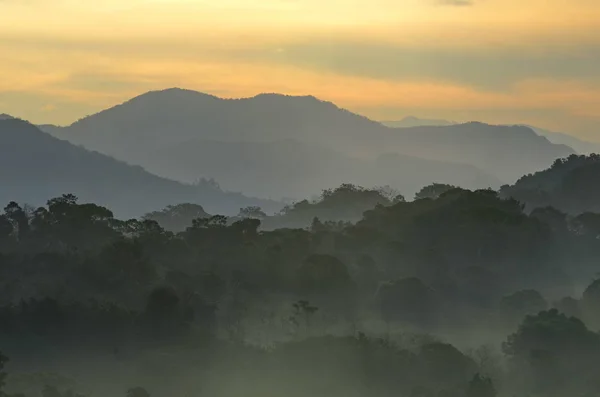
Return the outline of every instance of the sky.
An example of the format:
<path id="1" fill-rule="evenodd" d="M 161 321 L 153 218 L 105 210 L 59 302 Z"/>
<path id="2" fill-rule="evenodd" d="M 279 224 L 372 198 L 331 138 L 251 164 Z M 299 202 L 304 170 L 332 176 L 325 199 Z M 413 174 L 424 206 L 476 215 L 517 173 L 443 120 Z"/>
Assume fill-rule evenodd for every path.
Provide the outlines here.
<path id="1" fill-rule="evenodd" d="M 224 97 L 246 97 L 265 92 L 315 96 L 377 120 L 396 120 L 408 115 L 464 121 L 517 124 L 526 123 L 600 142 L 600 0 L 93 0 L 0 0 L 0 111 L 38 123 L 67 124 L 150 90 L 178 87 L 192 89 Z"/>

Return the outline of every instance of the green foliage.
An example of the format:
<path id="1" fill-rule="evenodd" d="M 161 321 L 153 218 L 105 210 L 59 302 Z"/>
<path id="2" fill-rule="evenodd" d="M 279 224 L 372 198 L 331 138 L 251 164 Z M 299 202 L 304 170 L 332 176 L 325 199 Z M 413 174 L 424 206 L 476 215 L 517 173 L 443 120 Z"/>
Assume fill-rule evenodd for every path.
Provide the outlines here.
<path id="1" fill-rule="evenodd" d="M 513 197 L 526 204 L 529 209 L 551 206 L 572 214 L 580 214 L 586 212 L 599 212 L 600 208 L 598 204 L 600 196 L 600 189 L 596 183 L 600 168 L 600 155 L 592 154 L 588 156 L 572 155 L 567 158 L 556 160 L 551 168 L 521 178 L 512 186 L 506 186 L 501 190 L 504 197 Z"/>
<path id="2" fill-rule="evenodd" d="M 404 198 L 398 193 L 386 187 L 377 189 L 369 189 L 351 184 L 343 184 L 337 188 L 324 190 L 319 198 L 313 201 L 302 200 L 284 208 L 279 215 L 265 221 L 265 227 L 270 228 L 282 228 L 286 227 L 299 228 L 306 228 L 316 218 L 323 222 L 332 221 L 336 222 L 343 221 L 350 221 L 354 222 L 360 219 L 364 212 L 380 205 L 387 206 L 396 202 L 403 202 Z"/>
<path id="3" fill-rule="evenodd" d="M 496 391 L 490 378 L 484 377 L 477 373 L 469 383 L 466 395 L 466 397 L 496 397 Z"/>
<path id="4" fill-rule="evenodd" d="M 434 291 L 417 278 L 407 278 L 381 285 L 377 293 L 380 304 L 383 319 L 387 322 L 399 322 L 405 324 L 411 324 L 423 327 L 428 327 L 432 325 L 435 320 L 437 307 L 436 302 L 436 297 Z"/>
<path id="5" fill-rule="evenodd" d="M 196 219 L 210 218 L 210 214 L 206 213 L 203 207 L 197 204 L 185 203 L 186 204 L 170 205 L 160 211 L 154 211 L 144 215 L 143 219 L 157 222 L 163 229 L 173 232 L 180 232 L 185 231 L 188 227 L 192 226 L 192 221 Z"/>
<path id="6" fill-rule="evenodd" d="M 547 309 L 548 304 L 538 291 L 532 290 L 523 290 L 503 297 L 500 302 L 501 308 L 501 313 L 505 316 L 503 320 L 508 322 L 510 324 L 517 324 L 527 315 L 536 314 Z"/>
<path id="7" fill-rule="evenodd" d="M 452 190 L 456 189 L 456 187 L 451 185 L 438 183 L 433 183 L 433 184 L 423 187 L 420 191 L 415 194 L 415 200 L 428 199 L 437 199 L 443 194 Z"/>
<path id="8" fill-rule="evenodd" d="M 241 208 L 239 212 L 238 217 L 243 219 L 244 218 L 263 219 L 267 217 L 267 215 L 260 207 L 256 206 L 248 206 L 250 207 Z"/>
<path id="9" fill-rule="evenodd" d="M 150 396 L 149 392 L 145 389 L 141 387 L 134 387 L 136 388 L 132 388 L 127 391 L 126 397 L 150 397 Z"/>
<path id="10" fill-rule="evenodd" d="M 584 392 L 596 375 L 593 369 L 600 363 L 600 336 L 596 333 L 590 331 L 582 321 L 576 318 L 566 316 L 554 309 L 540 313 L 534 316 L 527 316 L 515 333 L 509 336 L 503 346 L 503 350 L 512 361 L 514 371 L 520 372 L 520 376 L 515 377 L 515 382 L 520 381 L 525 383 L 519 386 L 550 395 L 559 395 Z M 527 376 L 526 381 L 522 380 L 523 373 Z"/>
<path id="11" fill-rule="evenodd" d="M 471 377 L 476 369 L 475 363 L 452 345 L 438 342 L 421 345 L 419 352 L 419 358 L 423 363 L 427 369 L 428 379 L 440 389 L 446 389 L 463 386 Z"/>
<path id="12" fill-rule="evenodd" d="M 4 370 L 6 365 L 8 361 L 8 357 L 4 356 L 0 351 L 0 395 L 5 393 L 4 392 L 4 387 L 6 386 L 7 374 Z"/>
<path id="13" fill-rule="evenodd" d="M 327 255 L 313 254 L 306 259 L 298 271 L 298 283 L 302 291 L 321 293 L 333 292 L 349 288 L 353 283 L 347 268 L 340 260 L 333 256 Z"/>
<path id="14" fill-rule="evenodd" d="M 406 395 L 492 397 L 496 386 L 504 392 L 540 393 L 551 397 L 595 390 L 593 370 L 600 362 L 600 336 L 595 332 L 600 296 L 598 281 L 589 286 L 580 300 L 570 296 L 573 285 L 588 279 L 596 269 L 600 247 L 597 215 L 589 213 L 573 217 L 549 207 L 526 213 L 519 201 L 504 199 L 492 190 L 471 191 L 447 187 L 433 199 L 401 200 L 393 191 L 364 189 L 348 184 L 336 189 L 325 191 L 319 200 L 295 205 L 282 215 L 264 217 L 257 208 L 245 208 L 238 217 L 198 216 L 198 207 L 174 206 L 158 213 L 175 223 L 184 218 L 189 226 L 170 232 L 156 219 L 118 221 L 108 209 L 91 204 L 80 204 L 75 196 L 64 195 L 33 211 L 12 202 L 0 217 L 0 340 L 11 347 L 10 357 L 67 357 L 80 351 L 128 365 L 153 353 L 152 370 L 172 380 L 184 373 L 197 373 L 198 382 L 210 383 L 214 374 L 279 373 L 282 378 L 254 376 L 259 381 L 215 382 L 201 391 L 209 395 L 238 395 L 242 389 L 294 397 L 313 395 L 383 396 Z M 445 336 L 479 344 L 484 337 L 502 338 L 509 333 L 504 345 L 507 373 L 497 364 L 492 371 L 443 340 Z M 264 227 L 276 218 L 302 222 L 302 229 Z M 54 387 L 45 392 L 62 397 L 73 386 L 44 383 Z M 567 297 L 552 305 L 578 320 L 551 309 L 543 297 Z M 159 385 L 137 378 L 126 384 L 143 384 L 163 395 Z M 409 332 L 436 334 L 428 339 L 409 342 Z"/>

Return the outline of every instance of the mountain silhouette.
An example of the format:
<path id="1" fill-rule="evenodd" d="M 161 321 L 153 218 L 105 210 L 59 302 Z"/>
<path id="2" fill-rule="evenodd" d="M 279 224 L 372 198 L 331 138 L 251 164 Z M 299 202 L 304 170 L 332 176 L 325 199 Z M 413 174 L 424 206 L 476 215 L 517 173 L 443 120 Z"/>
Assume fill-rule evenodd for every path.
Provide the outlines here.
<path id="1" fill-rule="evenodd" d="M 600 153 L 600 142 L 592 142 L 586 141 L 565 133 L 556 132 L 533 126 L 528 126 L 540 135 L 546 137 L 551 143 L 566 145 L 574 149 L 577 153 L 582 154 Z"/>
<path id="2" fill-rule="evenodd" d="M 138 216 L 150 211 L 160 209 L 168 205 L 183 203 L 199 203 L 213 213 L 236 213 L 239 208 L 250 205 L 258 205 L 269 211 L 279 209 L 278 203 L 269 201 L 249 198 L 237 193 L 227 193 L 210 184 L 196 185 L 184 184 L 159 177 L 149 173 L 139 166 L 131 166 L 99 153 L 89 151 L 65 141 L 52 137 L 27 122 L 16 119 L 0 120 L 0 183 L 2 187 L 0 194 L 0 202 L 7 203 L 14 200 L 36 206 L 44 204 L 47 199 L 69 193 L 77 195 L 84 202 L 94 202 L 112 208 L 119 216 Z"/>
<path id="3" fill-rule="evenodd" d="M 473 188 L 498 187 L 502 184 L 500 180 L 470 165 L 429 160 L 406 155 L 386 154 L 373 158 L 362 158 L 350 155 L 322 146 L 308 144 L 289 139 L 275 142 L 231 142 L 196 140 L 169 146 L 155 152 L 139 162 L 147 165 L 150 171 L 169 178 L 194 181 L 200 171 L 207 177 L 212 177 L 219 181 L 224 188 L 240 190 L 247 194 L 278 198 L 284 197 L 304 198 L 329 187 L 349 183 L 370 187 L 387 185 L 398 186 L 404 195 L 411 196 L 432 180 Z"/>
<path id="4" fill-rule="evenodd" d="M 523 126 L 513 126 L 491 125 L 479 122 L 468 123 L 445 126 L 425 126 L 395 129 L 399 135 L 398 139 L 402 141 L 404 150 L 420 157 L 448 161 L 459 161 L 476 166 L 483 170 L 494 174 L 504 181 L 514 181 L 523 175 L 547 168 L 555 160 L 575 153 L 573 149 L 565 145 L 552 144 L 547 138 L 539 136 L 531 128 Z"/>
<path id="5" fill-rule="evenodd" d="M 537 134 L 548 139 L 551 143 L 568 146 L 578 153 L 583 154 L 600 153 L 600 142 L 591 142 L 583 140 L 566 133 L 556 132 L 530 125 L 524 124 L 518 124 L 515 126 L 524 126 L 530 128 Z M 381 121 L 382 124 L 394 128 L 404 128 L 422 126 L 446 126 L 460 124 L 456 122 L 440 119 L 423 119 L 412 116 L 408 116 L 403 119 L 396 121 Z"/>
<path id="6" fill-rule="evenodd" d="M 224 99 L 193 91 L 174 88 L 146 93 L 119 105 L 82 119 L 65 128 L 42 126 L 46 131 L 56 136 L 115 157 L 126 162 L 143 166 L 154 173 L 187 182 L 195 177 L 217 177 L 226 187 L 239 189 L 237 185 L 220 171 L 223 167 L 245 173 L 246 183 L 255 185 L 254 194 L 265 184 L 276 186 L 282 180 L 265 180 L 260 171 L 264 164 L 255 166 L 253 161 L 238 161 L 228 151 L 246 153 L 243 148 L 253 151 L 273 168 L 280 169 L 288 184 L 326 187 L 334 185 L 331 179 L 318 175 L 324 181 L 310 182 L 311 176 L 300 171 L 330 150 L 332 158 L 320 160 L 328 164 L 329 170 L 319 169 L 318 173 L 330 174 L 335 169 L 343 170 L 354 167 L 341 165 L 350 160 L 358 167 L 362 162 L 373 163 L 381 156 L 394 153 L 421 159 L 421 166 L 428 160 L 435 161 L 431 169 L 447 162 L 444 174 L 454 180 L 443 180 L 442 176 L 432 179 L 438 182 L 455 183 L 457 179 L 470 180 L 469 187 L 487 187 L 499 182 L 513 182 L 523 174 L 537 171 L 549 166 L 556 158 L 570 155 L 574 151 L 566 146 L 552 144 L 525 127 L 504 127 L 475 123 L 435 127 L 391 128 L 311 96 L 288 96 L 276 94 L 264 94 L 242 99 Z M 406 162 L 397 166 L 410 168 L 411 180 L 395 186 L 408 195 L 408 185 L 418 184 L 422 186 L 431 183 L 431 172 L 421 178 L 419 169 Z M 294 171 L 284 172 L 290 166 L 284 163 L 289 159 L 277 152 L 281 141 L 287 141 L 288 152 L 303 152 Z M 457 173 L 470 169 L 478 175 L 456 175 L 449 172 L 457 164 L 466 164 L 472 168 L 460 167 Z M 362 179 L 373 180 L 372 172 L 364 176 L 356 176 L 352 182 L 363 183 Z M 471 181 L 487 174 L 489 179 L 482 186 Z M 211 164 L 201 156 L 216 158 Z M 211 154 L 207 155 L 204 146 L 211 147 Z M 397 174 L 397 170 L 387 170 L 387 174 Z M 335 177 L 344 180 L 346 172 Z M 281 191 L 270 191 L 270 195 L 281 194 Z"/>

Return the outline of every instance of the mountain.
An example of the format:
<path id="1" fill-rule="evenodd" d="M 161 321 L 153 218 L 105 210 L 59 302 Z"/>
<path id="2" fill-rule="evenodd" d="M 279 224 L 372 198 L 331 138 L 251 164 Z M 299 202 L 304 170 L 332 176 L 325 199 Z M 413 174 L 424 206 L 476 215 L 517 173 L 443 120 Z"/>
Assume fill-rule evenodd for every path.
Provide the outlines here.
<path id="1" fill-rule="evenodd" d="M 423 126 L 446 126 L 458 124 L 456 122 L 440 119 L 423 119 L 412 116 L 407 116 L 401 120 L 395 121 L 381 121 L 382 124 L 392 128 L 403 128 Z"/>
<path id="2" fill-rule="evenodd" d="M 150 171 L 166 177 L 188 181 L 193 181 L 202 176 L 215 178 L 226 189 L 236 189 L 251 195 L 278 198 L 284 197 L 304 198 L 325 189 L 349 183 L 370 187 L 386 185 L 399 186 L 402 194 L 412 197 L 422 186 L 433 181 L 441 181 L 470 188 L 498 187 L 502 184 L 500 180 L 473 167 L 465 164 L 426 160 L 411 156 L 395 154 L 387 154 L 372 158 L 360 158 L 321 146 L 308 144 L 292 140 L 269 142 L 228 142 L 201 140 L 195 140 L 163 148 L 140 160 Z"/>
<path id="3" fill-rule="evenodd" d="M 0 121 L 5 120 L 9 120 L 16 119 L 12 116 L 7 114 L 1 113 L 0 114 Z"/>
<path id="4" fill-rule="evenodd" d="M 569 146 L 553 144 L 544 137 L 539 136 L 530 128 L 522 126 L 512 126 L 490 125 L 478 122 L 469 123 L 446 126 L 425 126 L 393 129 L 397 135 L 395 141 L 402 141 L 402 150 L 419 157 L 444 161 L 459 161 L 470 164 L 495 175 L 503 181 L 514 181 L 524 174 L 541 170 L 549 166 L 554 160 L 575 153 Z M 387 146 L 393 146 L 391 142 Z"/>
<path id="5" fill-rule="evenodd" d="M 214 186 L 207 184 L 195 186 L 180 183 L 153 175 L 138 166 L 131 166 L 99 153 L 89 151 L 53 137 L 41 131 L 36 127 L 24 121 L 16 119 L 0 120 L 0 186 L 0 203 L 7 203 L 12 200 L 37 206 L 45 203 L 46 200 L 66 193 L 73 193 L 83 201 L 95 202 L 113 209 L 120 216 L 138 216 L 150 211 L 159 209 L 171 204 L 188 203 L 199 203 L 213 213 L 237 213 L 240 207 L 251 205 L 259 205 L 268 211 L 278 210 L 279 206 L 276 202 L 249 198 L 237 193 L 227 193 Z"/>
<path id="6" fill-rule="evenodd" d="M 582 154 L 600 153 L 600 143 L 596 142 L 591 142 L 580 139 L 568 134 L 557 132 L 555 132 L 540 128 L 531 126 L 528 126 L 531 128 L 537 133 L 542 136 L 546 137 L 551 143 L 566 145 L 574 149 L 577 153 Z"/>
<path id="7" fill-rule="evenodd" d="M 356 140 L 371 141 L 367 133 L 374 130 L 379 135 L 389 132 L 386 128 L 375 122 L 341 109 L 330 103 L 322 101 L 310 96 L 296 97 L 273 94 L 262 94 L 252 98 L 238 99 L 223 99 L 194 91 L 179 89 L 148 92 L 122 104 L 82 119 L 65 128 L 52 128 L 51 133 L 75 143 L 135 163 L 139 156 L 146 157 L 150 153 L 168 146 L 200 139 L 227 142 L 268 142 L 289 139 L 315 144 L 325 143 L 337 149 L 357 149 Z"/>
<path id="8" fill-rule="evenodd" d="M 588 156 L 582 155 L 572 155 L 567 158 L 555 161 L 553 165 L 547 169 L 533 174 L 523 176 L 513 186 L 503 186 L 500 193 L 506 197 L 512 197 L 527 205 L 529 210 L 551 206 L 571 214 L 578 214 L 586 212 L 600 212 L 600 163 L 600 155 L 594 154 Z"/>
<path id="9" fill-rule="evenodd" d="M 433 168 L 447 162 L 445 175 L 451 174 L 455 164 L 465 164 L 478 169 L 477 174 L 492 176 L 484 185 L 489 187 L 497 181 L 512 182 L 523 174 L 538 171 L 548 166 L 557 158 L 574 153 L 569 147 L 553 144 L 524 127 L 505 127 L 474 123 L 436 127 L 391 128 L 310 96 L 296 97 L 273 94 L 265 94 L 243 99 L 225 99 L 189 90 L 170 89 L 146 93 L 122 104 L 82 119 L 67 127 L 42 127 L 48 132 L 58 137 L 131 163 L 141 165 L 155 173 L 186 182 L 199 176 L 217 176 L 229 187 L 239 189 L 234 174 L 231 178 L 221 175 L 224 166 L 231 173 L 237 172 L 247 185 L 254 185 L 257 190 L 266 185 L 275 186 L 285 178 L 290 185 L 330 187 L 332 183 L 320 173 L 330 175 L 340 170 L 336 180 L 346 179 L 347 170 L 362 165 L 360 161 L 374 162 L 383 154 L 400 154 L 437 162 Z M 409 162 L 397 165 L 409 167 L 413 180 L 418 178 L 421 186 L 433 182 L 455 183 L 439 176 L 432 179 L 419 178 L 419 168 L 412 167 Z M 409 182 L 400 181 L 399 189 L 404 192 Z M 267 165 L 275 171 L 262 176 Z M 316 159 L 323 163 L 318 167 L 309 164 Z M 269 180 L 273 173 L 280 173 L 279 179 Z M 389 169 L 385 175 L 394 174 L 398 170 Z M 291 167 L 287 162 L 297 164 L 296 168 Z M 302 197 L 308 193 L 302 189 Z"/>
<path id="10" fill-rule="evenodd" d="M 600 153 L 600 143 L 585 141 L 568 134 L 548 130 L 530 125 L 525 124 L 516 126 L 524 126 L 530 128 L 539 135 L 547 138 L 551 143 L 568 146 L 580 154 Z M 455 122 L 441 119 L 423 119 L 412 116 L 408 116 L 403 119 L 398 121 L 381 121 L 382 124 L 394 128 L 404 128 L 422 126 L 446 126 L 459 124 Z"/>

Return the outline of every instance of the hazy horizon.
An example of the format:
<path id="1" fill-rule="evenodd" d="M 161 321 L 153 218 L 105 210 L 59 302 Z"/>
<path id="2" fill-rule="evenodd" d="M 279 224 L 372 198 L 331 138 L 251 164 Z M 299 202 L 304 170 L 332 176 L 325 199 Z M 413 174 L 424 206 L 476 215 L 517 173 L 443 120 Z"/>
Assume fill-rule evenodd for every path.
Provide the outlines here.
<path id="1" fill-rule="evenodd" d="M 528 124 L 597 141 L 600 72 L 596 67 L 600 45 L 600 4 L 592 0 L 528 2 L 527 7 L 515 0 L 438 1 L 434 0 L 320 1 L 271 0 L 257 5 L 238 0 L 213 3 L 197 0 L 133 0 L 126 2 L 109 0 L 94 4 L 63 0 L 0 1 L 0 50 L 3 54 L 1 74 L 12 78 L 0 81 L 0 111 L 38 123 L 66 124 L 147 91 L 178 86 L 226 97 L 249 97 L 265 91 L 297 95 L 313 95 L 376 120 L 393 120 L 408 116 L 455 120 L 477 120 L 494 124 Z"/>
<path id="2" fill-rule="evenodd" d="M 447 119 L 429 114 L 425 116 L 418 116 L 414 113 L 401 115 L 393 119 L 379 119 L 371 118 L 366 115 L 341 106 L 335 102 L 330 102 L 341 108 L 365 117 L 389 127 L 395 128 L 421 126 L 440 126 L 464 124 L 474 122 L 478 122 L 491 125 L 518 125 L 533 127 L 539 135 L 545 136 L 539 129 L 541 125 L 532 125 L 525 123 L 512 122 L 502 123 L 496 123 L 483 119 Z M 82 119 L 116 107 L 136 98 L 152 92 L 163 92 L 171 90 L 177 90 L 190 91 L 211 96 L 224 100 L 238 100 L 251 99 L 261 95 L 276 95 L 292 97 L 314 97 L 319 100 L 329 102 L 325 99 L 310 94 L 300 95 L 289 94 L 277 92 L 262 92 L 252 95 L 233 97 L 224 97 L 208 92 L 198 91 L 182 87 L 167 87 L 169 88 L 155 89 L 137 94 L 120 102 L 96 110 L 75 119 L 62 123 L 53 123 L 42 120 L 37 123 L 30 119 L 28 119 L 17 114 L 11 114 L 0 109 L 0 115 L 4 115 L 18 118 L 39 125 L 51 125 L 59 127 L 67 127 Z M 542 130 L 546 132 L 554 132 L 579 139 L 595 143 L 600 143 L 600 136 L 580 137 L 567 131 L 556 131 Z M 553 143 L 562 143 L 568 146 L 570 143 L 558 142 Z M 407 120 L 408 124 L 402 125 Z"/>
<path id="3" fill-rule="evenodd" d="M 0 351 L 0 397 L 523 397 L 600 396 L 600 141 L 600 0 L 0 0 Z"/>

